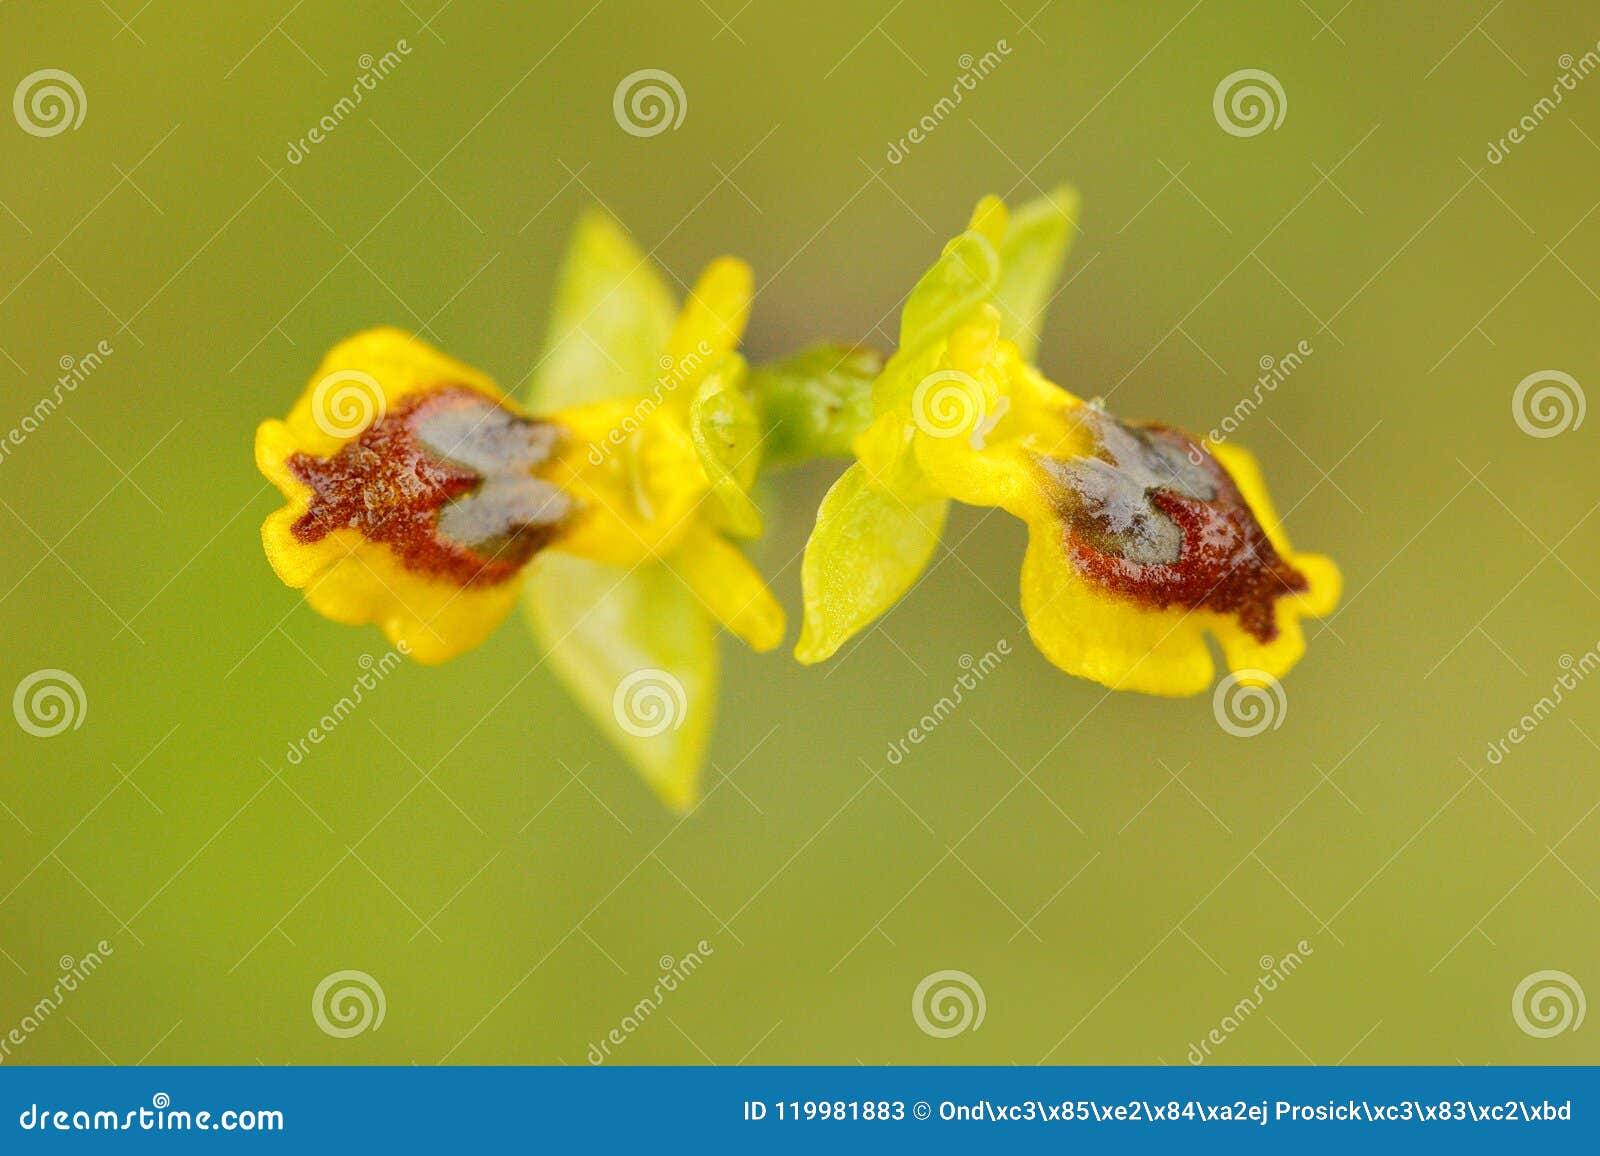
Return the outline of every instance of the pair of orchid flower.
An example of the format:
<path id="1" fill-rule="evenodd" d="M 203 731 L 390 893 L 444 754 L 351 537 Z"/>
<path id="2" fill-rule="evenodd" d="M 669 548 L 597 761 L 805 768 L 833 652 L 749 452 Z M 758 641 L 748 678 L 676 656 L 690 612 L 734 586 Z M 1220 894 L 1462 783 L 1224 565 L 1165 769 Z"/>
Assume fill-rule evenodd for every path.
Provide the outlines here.
<path id="1" fill-rule="evenodd" d="M 670 807 L 693 804 L 717 692 L 717 625 L 764 653 L 783 641 L 785 612 L 733 539 L 759 537 L 763 520 L 750 492 L 763 471 L 818 457 L 855 457 L 822 502 L 802 563 L 804 619 L 795 657 L 807 664 L 825 661 L 913 585 L 937 547 L 950 501 L 1004 509 L 1028 524 L 1021 605 L 1036 646 L 1059 668 L 1114 688 L 1177 696 L 1206 690 L 1214 674 L 1208 632 L 1231 668 L 1281 677 L 1304 652 L 1301 618 L 1329 614 L 1338 599 L 1340 574 L 1328 558 L 1291 551 L 1253 458 L 1230 444 L 1201 443 L 1167 426 L 1124 422 L 1045 379 L 1032 364 L 1039 325 L 1075 230 L 1076 195 L 1067 188 L 1011 211 L 988 197 L 904 302 L 898 348 L 886 362 L 870 350 L 823 346 L 753 368 L 737 352 L 753 293 L 749 267 L 726 256 L 707 267 L 679 309 L 664 279 L 615 222 L 597 211 L 584 216 L 565 262 L 545 354 L 520 405 L 485 376 L 398 329 L 367 330 L 333 347 L 287 419 L 259 426 L 256 463 L 288 500 L 262 527 L 266 553 L 279 577 L 333 621 L 376 625 L 419 662 L 440 663 L 482 642 L 520 600 L 554 670 Z M 627 719 L 620 695 L 644 676 L 672 687 L 652 726 Z"/>

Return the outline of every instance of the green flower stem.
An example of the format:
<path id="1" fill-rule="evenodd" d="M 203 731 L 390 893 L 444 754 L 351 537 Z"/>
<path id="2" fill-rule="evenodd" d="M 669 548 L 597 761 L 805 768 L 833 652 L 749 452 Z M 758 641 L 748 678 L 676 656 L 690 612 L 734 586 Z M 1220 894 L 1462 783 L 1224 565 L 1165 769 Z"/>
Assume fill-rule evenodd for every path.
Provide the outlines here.
<path id="1" fill-rule="evenodd" d="M 820 458 L 850 457 L 853 439 L 873 421 L 871 387 L 883 364 L 883 355 L 867 347 L 819 345 L 775 362 L 751 368 L 745 389 L 762 423 L 764 437 L 762 454 L 763 468 L 775 469 L 789 467 Z"/>

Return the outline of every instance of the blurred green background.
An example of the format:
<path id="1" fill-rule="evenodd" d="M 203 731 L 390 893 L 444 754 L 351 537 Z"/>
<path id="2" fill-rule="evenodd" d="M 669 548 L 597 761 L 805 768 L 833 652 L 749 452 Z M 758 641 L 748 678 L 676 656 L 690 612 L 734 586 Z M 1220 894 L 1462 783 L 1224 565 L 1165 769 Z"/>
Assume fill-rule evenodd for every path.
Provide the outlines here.
<path id="1" fill-rule="evenodd" d="M 44 668 L 69 671 L 85 688 L 81 726 L 46 740 L 0 718 L 0 1035 L 52 990 L 59 962 L 107 941 L 114 953 L 6 1062 L 577 1063 L 702 939 L 712 954 L 612 1056 L 617 1063 L 1177 1063 L 1302 939 L 1312 953 L 1213 1053 L 1216 1063 L 1595 1062 L 1600 1022 L 1539 1039 L 1518 1028 L 1511 999 L 1525 975 L 1553 968 L 1600 995 L 1600 677 L 1579 686 L 1497 766 L 1485 754 L 1600 639 L 1597 417 L 1549 438 L 1524 434 L 1510 404 L 1518 382 L 1545 369 L 1600 382 L 1600 77 L 1585 76 L 1545 115 L 1531 110 L 1600 35 L 1591 4 L 1158 3 L 697 3 L 243 3 L 13 2 L 0 7 L 3 91 L 44 67 L 70 72 L 87 100 L 82 125 L 46 138 L 0 122 L 0 432 L 16 427 L 101 340 L 114 351 L 0 462 L 0 692 Z M 961 510 L 928 577 L 876 629 L 820 670 L 725 645 L 726 685 L 704 805 L 681 822 L 663 810 L 538 662 L 520 621 L 446 668 L 400 670 L 300 766 L 285 753 L 386 649 L 379 634 L 326 623 L 272 577 L 256 533 L 275 501 L 250 462 L 255 423 L 287 411 L 326 346 L 359 327 L 395 322 L 516 386 L 534 363 L 566 230 L 587 203 L 604 202 L 680 283 L 725 250 L 752 261 L 760 289 L 747 346 L 760 359 L 821 337 L 890 343 L 900 298 L 985 191 L 1020 199 L 1064 179 L 1082 188 L 1084 227 L 1042 343 L 1048 373 L 1124 414 L 1209 430 L 1253 389 L 1262 358 L 1314 350 L 1233 436 L 1258 453 L 1296 543 L 1340 560 L 1347 599 L 1290 678 L 1280 727 L 1243 740 L 1217 726 L 1210 701 L 1115 696 L 1053 670 L 1028 644 L 1015 601 L 1023 533 L 1008 517 Z M 774 489 L 757 560 L 795 611 L 799 549 L 833 468 L 816 467 Z M 310 1013 L 317 983 L 345 968 L 371 974 L 387 998 L 380 1029 L 333 1039 Z M 965 971 L 985 993 L 983 1025 L 948 1039 L 920 1031 L 909 1006 L 923 976 Z M 644 67 L 671 72 L 687 98 L 679 128 L 638 138 L 612 116 L 617 82 Z M 1283 123 L 1251 137 L 1226 133 L 1212 112 L 1218 82 L 1241 68 L 1271 72 L 1284 91 Z M 953 716 L 898 766 L 885 753 L 999 639 L 1013 652 Z M 287 151 L 402 38 L 411 51 L 296 165 Z M 948 115 L 933 112 L 974 56 L 1001 60 Z M 1493 165 L 1486 149 L 1528 114 L 1537 126 Z M 927 114 L 937 126 L 893 164 L 889 149 Z"/>

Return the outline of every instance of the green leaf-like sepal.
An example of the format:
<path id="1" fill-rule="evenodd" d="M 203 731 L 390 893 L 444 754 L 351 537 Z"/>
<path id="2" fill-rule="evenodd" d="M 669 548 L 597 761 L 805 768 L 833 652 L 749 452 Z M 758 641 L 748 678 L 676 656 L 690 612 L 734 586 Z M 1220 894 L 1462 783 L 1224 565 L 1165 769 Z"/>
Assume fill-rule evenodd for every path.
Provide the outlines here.
<path id="1" fill-rule="evenodd" d="M 896 602 L 922 573 L 940 542 L 949 502 L 926 487 L 908 467 L 893 478 L 876 477 L 859 461 L 838 479 L 823 500 L 802 563 L 804 622 L 795 656 L 806 665 L 826 660 L 845 642 Z"/>
<path id="2" fill-rule="evenodd" d="M 525 401 L 535 413 L 607 399 L 638 395 L 660 376 L 659 360 L 672 332 L 677 309 L 671 289 L 650 260 L 611 216 L 598 208 L 582 216 L 568 250 L 558 282 L 545 347 Z"/>
<path id="3" fill-rule="evenodd" d="M 1011 215 L 999 249 L 1002 274 L 992 302 L 1002 311 L 1001 335 L 1014 342 L 1025 359 L 1032 361 L 1037 349 L 1044 311 L 1052 296 L 1070 244 L 1076 232 L 1078 194 L 1070 186 L 1060 186 L 1048 195 L 1023 204 Z"/>
<path id="4" fill-rule="evenodd" d="M 626 570 L 549 551 L 536 560 L 527 586 L 524 607 L 551 665 L 604 734 L 638 770 L 667 805 L 685 811 L 698 799 L 700 770 L 715 713 L 718 664 L 714 624 L 690 589 L 662 563 L 648 563 Z"/>

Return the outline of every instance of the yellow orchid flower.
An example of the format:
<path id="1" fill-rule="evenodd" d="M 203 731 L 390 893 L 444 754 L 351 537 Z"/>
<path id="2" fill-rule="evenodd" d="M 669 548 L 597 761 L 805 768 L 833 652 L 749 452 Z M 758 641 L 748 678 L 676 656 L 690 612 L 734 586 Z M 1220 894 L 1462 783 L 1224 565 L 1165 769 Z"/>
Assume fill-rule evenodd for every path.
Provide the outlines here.
<path id="1" fill-rule="evenodd" d="M 1114 688 L 1170 695 L 1195 694 L 1210 685 L 1214 666 L 1204 636 L 1214 635 L 1230 668 L 1281 677 L 1304 652 L 1301 618 L 1329 614 L 1339 596 L 1340 572 L 1325 556 L 1293 552 L 1252 457 L 1235 446 L 1201 442 L 1165 425 L 1127 422 L 1049 382 L 1030 364 L 1038 323 L 1074 228 L 1076 197 L 1063 189 L 1010 215 L 999 199 L 987 198 L 906 301 L 899 349 L 872 387 L 875 419 L 855 440 L 856 461 L 825 498 L 804 561 L 805 622 L 796 657 L 808 663 L 824 660 L 895 601 L 921 573 L 937 544 L 949 500 L 1004 509 L 1028 524 L 1030 541 L 1022 567 L 1022 607 L 1036 646 L 1061 669 Z"/>
<path id="2" fill-rule="evenodd" d="M 752 277 L 743 262 L 724 257 L 707 268 L 674 320 L 670 290 L 613 221 L 593 213 L 581 224 L 557 298 L 551 349 L 538 368 L 530 407 L 509 400 L 485 375 L 398 329 L 371 329 L 331 349 L 287 419 L 262 422 L 255 441 L 257 466 L 288 500 L 262 526 L 265 551 L 278 576 L 330 620 L 376 624 L 403 652 L 425 663 L 443 662 L 483 642 L 528 589 L 527 606 L 557 668 L 597 720 L 672 806 L 692 803 L 715 700 L 715 622 L 764 652 L 783 639 L 784 614 L 753 566 L 722 534 L 758 535 L 761 521 L 748 495 L 760 454 L 736 348 L 748 315 Z"/>

